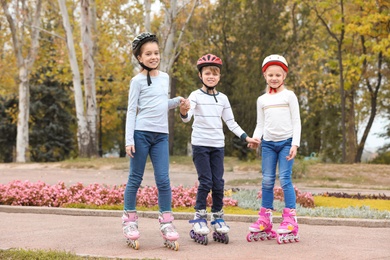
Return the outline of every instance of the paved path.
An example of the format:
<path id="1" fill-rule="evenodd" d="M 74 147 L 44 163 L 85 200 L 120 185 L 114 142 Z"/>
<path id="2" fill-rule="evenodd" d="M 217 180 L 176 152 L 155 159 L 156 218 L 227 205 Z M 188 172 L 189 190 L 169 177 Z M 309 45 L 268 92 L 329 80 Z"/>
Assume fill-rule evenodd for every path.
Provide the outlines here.
<path id="1" fill-rule="evenodd" d="M 13 213 L 0 212 L 0 245 L 0 249 L 13 248 L 56 250 L 71 252 L 81 255 L 100 256 L 114 258 L 149 259 L 192 259 L 196 260 L 203 259 L 331 259 L 390 259 L 390 249 L 389 244 L 390 228 L 374 228 L 343 226 L 331 226 L 300 224 L 300 242 L 278 245 L 276 240 L 253 242 L 247 242 L 246 237 L 249 223 L 240 221 L 233 221 L 229 223 L 231 230 L 229 234 L 230 241 L 227 245 L 212 241 L 206 246 L 193 242 L 189 237 L 188 232 L 190 227 L 187 220 L 175 220 L 175 224 L 181 237 L 179 241 L 180 245 L 179 251 L 174 251 L 164 247 L 158 228 L 157 218 L 151 217 L 140 217 L 139 222 L 139 227 L 141 234 L 139 250 L 134 250 L 127 246 L 121 232 L 120 216 L 77 216 L 50 214 Z"/>
<path id="2" fill-rule="evenodd" d="M 141 234 L 140 247 L 137 251 L 127 247 L 121 232 L 120 211 L 95 211 L 87 210 L 29 207 L 20 207 L 0 206 L 0 249 L 14 248 L 56 250 L 71 252 L 81 255 L 102 256 L 112 258 L 119 258 L 142 259 L 146 258 L 159 259 L 265 259 L 390 259 L 390 248 L 389 244 L 390 230 L 390 220 L 377 221 L 371 220 L 300 218 L 300 230 L 301 242 L 278 245 L 276 240 L 248 243 L 246 239 L 249 225 L 257 216 L 241 216 L 227 215 L 227 221 L 231 228 L 229 245 L 222 244 L 212 241 L 206 246 L 195 243 L 189 237 L 190 226 L 187 221 L 192 218 L 192 214 L 180 213 L 175 214 L 175 224 L 181 237 L 179 240 L 180 246 L 179 252 L 164 248 L 158 229 L 157 212 L 143 212 L 139 220 L 139 227 Z M 127 178 L 127 171 L 121 170 L 94 170 L 86 169 L 82 170 L 50 168 L 33 169 L 27 165 L 11 168 L 0 165 L 0 183 L 7 183 L 15 179 L 28 180 L 32 182 L 43 181 L 49 184 L 54 184 L 64 180 L 66 185 L 81 182 L 85 184 L 96 183 L 112 185 L 125 183 Z M 172 185 L 192 186 L 196 180 L 196 175 L 194 171 L 182 172 L 172 171 L 171 176 Z M 236 178 L 259 178 L 258 173 L 237 173 L 227 172 L 225 176 L 226 181 Z M 153 174 L 147 171 L 142 185 L 154 185 Z M 279 220 L 275 217 L 275 226 Z"/>

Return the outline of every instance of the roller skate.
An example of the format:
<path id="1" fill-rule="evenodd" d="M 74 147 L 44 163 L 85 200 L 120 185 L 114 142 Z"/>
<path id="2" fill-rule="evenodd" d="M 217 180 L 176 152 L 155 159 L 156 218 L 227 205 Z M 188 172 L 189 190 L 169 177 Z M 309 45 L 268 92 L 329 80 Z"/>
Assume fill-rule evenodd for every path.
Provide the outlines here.
<path id="1" fill-rule="evenodd" d="M 230 227 L 226 224 L 223 218 L 224 214 L 222 209 L 221 211 L 217 212 L 212 212 L 211 215 L 211 225 L 214 231 L 213 234 L 213 240 L 219 242 L 226 244 L 230 243 L 229 242 L 229 238 L 228 233 L 230 231 Z"/>
<path id="2" fill-rule="evenodd" d="M 207 224 L 207 211 L 205 210 L 198 210 L 195 214 L 195 215 L 194 219 L 189 221 L 189 223 L 193 224 L 192 228 L 190 232 L 190 237 L 196 242 L 205 245 L 209 244 L 208 243 L 208 239 L 207 235 L 208 235 L 210 231 Z"/>
<path id="3" fill-rule="evenodd" d="M 178 251 L 179 247 L 179 244 L 177 240 L 179 237 L 179 235 L 175 229 L 175 227 L 172 222 L 173 222 L 174 218 L 171 212 L 162 212 L 164 213 L 160 213 L 159 217 L 160 229 L 162 236 L 164 240 L 164 246 L 173 250 Z"/>
<path id="4" fill-rule="evenodd" d="M 270 209 L 265 209 L 267 208 L 262 207 L 258 213 L 259 217 L 256 222 L 252 223 L 249 228 L 250 234 L 249 232 L 246 238 L 248 242 L 257 241 L 261 240 L 262 242 L 266 239 L 270 240 L 271 239 L 276 238 L 277 236 L 276 232 L 272 230 L 273 225 L 272 220 L 272 213 Z"/>
<path id="5" fill-rule="evenodd" d="M 295 209 L 293 209 L 285 208 L 282 215 L 283 219 L 278 229 L 277 230 L 277 240 L 278 244 L 280 244 L 289 242 L 291 243 L 295 241 L 295 242 L 299 242 L 298 227 L 298 226 Z"/>
<path id="6" fill-rule="evenodd" d="M 139 243 L 138 239 L 140 236 L 140 234 L 138 230 L 138 219 L 137 212 L 135 211 L 124 211 L 123 214 L 122 219 L 122 223 L 123 233 L 126 238 L 127 245 L 137 250 L 139 249 Z"/>

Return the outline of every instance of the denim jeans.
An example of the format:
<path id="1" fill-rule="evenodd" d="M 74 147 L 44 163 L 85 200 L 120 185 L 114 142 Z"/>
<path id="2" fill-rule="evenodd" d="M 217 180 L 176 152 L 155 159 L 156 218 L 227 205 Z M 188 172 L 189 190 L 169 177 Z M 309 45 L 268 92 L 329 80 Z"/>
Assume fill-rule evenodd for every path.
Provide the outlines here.
<path id="1" fill-rule="evenodd" d="M 172 195 L 169 174 L 169 147 L 168 134 L 143 131 L 136 131 L 134 133 L 135 149 L 134 158 L 130 158 L 130 168 L 128 180 L 124 194 L 124 210 L 136 210 L 136 200 L 137 192 L 142 182 L 146 163 L 149 154 L 153 166 L 156 185 L 158 190 L 158 203 L 160 212 L 171 211 L 171 205 Z"/>
<path id="2" fill-rule="evenodd" d="M 280 184 L 283 190 L 285 203 L 286 208 L 296 208 L 296 196 L 294 188 L 292 182 L 292 169 L 294 160 L 287 161 L 286 156 L 288 157 L 291 146 L 292 138 L 286 140 L 277 142 L 263 140 L 261 144 L 262 154 L 262 173 L 263 177 L 262 182 L 262 206 L 269 209 L 273 209 L 274 191 L 273 191 L 275 183 L 276 175 L 276 169 L 277 163 L 279 168 L 279 174 Z"/>
<path id="3" fill-rule="evenodd" d="M 212 192 L 212 203 L 211 212 L 218 212 L 222 209 L 223 205 L 224 189 L 224 181 L 223 177 L 224 171 L 224 148 L 207 147 L 203 146 L 198 146 L 192 145 L 193 161 L 197 171 L 199 184 L 196 199 L 196 204 L 194 208 L 198 210 L 206 209 L 207 203 L 207 197 L 211 189 Z"/>

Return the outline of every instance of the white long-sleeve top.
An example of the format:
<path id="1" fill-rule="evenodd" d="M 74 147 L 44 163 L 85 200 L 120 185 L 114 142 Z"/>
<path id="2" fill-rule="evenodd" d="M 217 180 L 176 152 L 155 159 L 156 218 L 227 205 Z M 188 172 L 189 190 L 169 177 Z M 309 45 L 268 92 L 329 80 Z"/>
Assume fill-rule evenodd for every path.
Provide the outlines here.
<path id="1" fill-rule="evenodd" d="M 222 119 L 229 129 L 231 131 L 238 137 L 244 139 L 247 135 L 238 124 L 235 120 L 228 97 L 219 91 L 214 95 L 218 102 L 215 100 L 213 95 L 205 92 L 201 89 L 199 89 L 192 92 L 188 98 L 190 101 L 190 109 L 187 114 L 187 116 L 180 116 L 183 122 L 189 122 L 194 115 L 194 120 L 192 125 L 192 129 L 191 141 L 192 145 L 212 147 L 225 147 L 225 136 L 223 132 L 223 126 Z"/>
<path id="2" fill-rule="evenodd" d="M 292 137 L 292 145 L 295 145 L 299 147 L 301 135 L 301 121 L 298 100 L 293 91 L 285 89 L 273 95 L 266 93 L 260 96 L 257 100 L 257 124 L 252 138 L 262 138 L 267 141 L 282 141 Z"/>
<path id="3" fill-rule="evenodd" d="M 180 104 L 181 97 L 176 97 L 172 99 L 169 99 L 169 76 L 166 72 L 159 71 L 158 75 L 152 78 L 151 76 L 152 84 L 148 87 L 146 75 L 139 73 L 131 79 L 128 100 L 128 105 L 126 121 L 126 146 L 130 145 L 134 145 L 134 130 L 140 130 L 161 133 L 168 133 L 168 110 L 175 108 Z"/>

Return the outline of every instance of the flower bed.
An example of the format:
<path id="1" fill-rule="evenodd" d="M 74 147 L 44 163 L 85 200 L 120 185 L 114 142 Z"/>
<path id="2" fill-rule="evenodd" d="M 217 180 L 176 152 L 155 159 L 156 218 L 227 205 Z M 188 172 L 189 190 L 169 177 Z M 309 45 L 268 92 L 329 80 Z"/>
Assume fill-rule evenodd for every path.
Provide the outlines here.
<path id="1" fill-rule="evenodd" d="M 67 188 L 64 182 L 60 182 L 54 185 L 49 185 L 43 182 L 32 183 L 28 181 L 15 180 L 7 184 L 0 184 L 0 205 L 34 206 L 62 207 L 68 204 L 81 204 L 101 206 L 102 205 L 116 205 L 123 204 L 123 198 L 125 185 L 113 186 L 108 186 L 95 183 L 85 186 L 81 183 L 74 184 Z M 197 189 L 196 185 L 192 187 L 184 187 L 182 186 L 172 187 L 172 208 L 185 207 L 195 207 Z M 157 187 L 146 186 L 139 188 L 137 196 L 137 206 L 152 207 L 158 205 L 158 192 Z M 314 200 L 311 193 L 301 193 L 296 187 L 295 189 L 297 196 L 297 203 L 304 207 L 314 207 Z M 225 206 L 238 206 L 238 201 L 231 196 L 232 192 L 225 192 L 224 203 Z M 275 199 L 283 200 L 283 191 L 278 186 L 275 190 Z M 208 194 L 207 201 L 207 205 L 209 208 L 212 204 L 211 193 Z M 258 192 L 258 198 L 261 198 L 261 192 Z"/>

